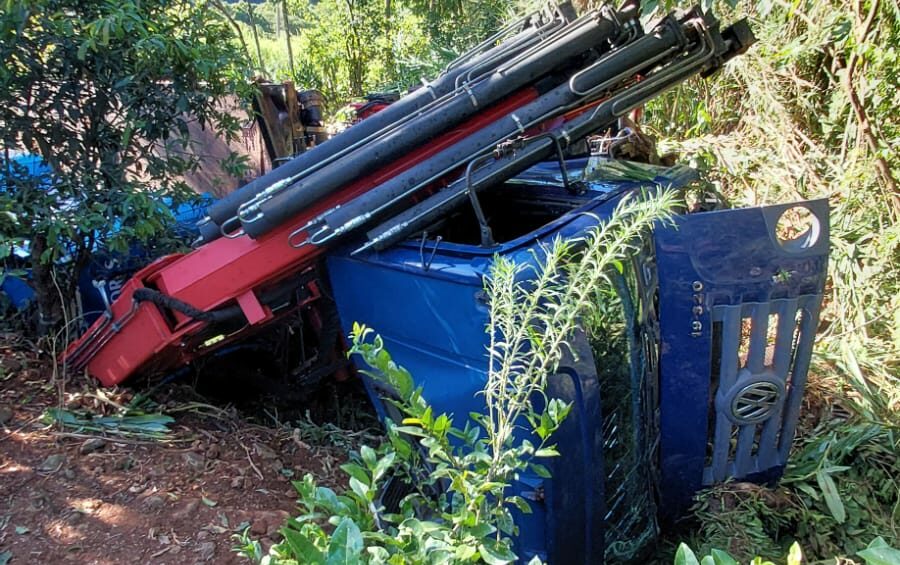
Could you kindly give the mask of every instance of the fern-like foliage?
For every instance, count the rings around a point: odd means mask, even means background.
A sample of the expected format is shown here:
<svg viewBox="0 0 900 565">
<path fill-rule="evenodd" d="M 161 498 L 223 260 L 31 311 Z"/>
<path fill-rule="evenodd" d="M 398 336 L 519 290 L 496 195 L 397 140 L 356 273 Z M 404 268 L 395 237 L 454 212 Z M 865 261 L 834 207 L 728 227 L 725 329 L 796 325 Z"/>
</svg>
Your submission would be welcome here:
<svg viewBox="0 0 900 565">
<path fill-rule="evenodd" d="M 488 331 L 490 335 L 488 381 L 483 391 L 489 416 L 489 435 L 494 456 L 498 458 L 520 419 L 534 417 L 532 399 L 544 390 L 547 376 L 555 372 L 580 319 L 593 306 L 598 286 L 608 284 L 609 269 L 622 270 L 622 265 L 636 250 L 641 237 L 655 222 L 667 220 L 678 201 L 674 191 L 662 191 L 651 198 L 635 196 L 623 198 L 610 218 L 601 222 L 584 237 L 576 240 L 556 239 L 542 248 L 543 256 L 536 261 L 537 267 L 522 267 L 503 257 L 497 257 L 485 286 L 490 304 Z M 534 430 L 542 437 L 543 431 L 538 420 Z"/>
</svg>

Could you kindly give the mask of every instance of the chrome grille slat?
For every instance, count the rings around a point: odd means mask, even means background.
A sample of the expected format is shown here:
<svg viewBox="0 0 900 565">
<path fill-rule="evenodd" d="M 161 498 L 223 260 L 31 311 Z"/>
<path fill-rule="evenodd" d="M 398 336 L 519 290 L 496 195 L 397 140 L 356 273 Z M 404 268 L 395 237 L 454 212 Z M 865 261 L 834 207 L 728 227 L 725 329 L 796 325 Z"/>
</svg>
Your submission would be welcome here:
<svg viewBox="0 0 900 565">
<path fill-rule="evenodd" d="M 813 344 L 820 311 L 821 296 L 803 296 L 801 300 L 799 312 L 803 312 L 800 327 L 800 332 L 794 357 L 797 361 L 792 371 L 790 396 L 786 405 L 785 422 L 779 441 L 779 460 L 786 461 L 792 443 L 804 390 L 806 385 Z"/>
<path fill-rule="evenodd" d="M 793 356 L 794 342 L 794 337 L 796 326 L 796 315 L 799 303 L 798 299 L 793 298 L 776 302 L 772 310 L 778 314 L 778 320 L 773 362 L 773 371 L 779 375 L 788 375 Z M 760 461 L 771 461 L 776 460 L 778 449 L 777 436 L 782 426 L 784 406 L 782 402 L 771 417 L 763 426 L 758 453 Z"/>
<path fill-rule="evenodd" d="M 722 357 L 720 366 L 719 381 L 720 390 L 732 387 L 736 380 L 739 362 L 737 353 L 740 345 L 741 315 L 741 305 L 718 307 L 713 311 L 713 320 L 722 322 L 723 329 L 722 344 Z M 720 481 L 727 477 L 730 451 L 730 440 L 733 428 L 731 422 L 724 413 L 717 412 L 716 417 L 715 435 L 711 475 L 706 482 L 708 483 Z"/>
</svg>

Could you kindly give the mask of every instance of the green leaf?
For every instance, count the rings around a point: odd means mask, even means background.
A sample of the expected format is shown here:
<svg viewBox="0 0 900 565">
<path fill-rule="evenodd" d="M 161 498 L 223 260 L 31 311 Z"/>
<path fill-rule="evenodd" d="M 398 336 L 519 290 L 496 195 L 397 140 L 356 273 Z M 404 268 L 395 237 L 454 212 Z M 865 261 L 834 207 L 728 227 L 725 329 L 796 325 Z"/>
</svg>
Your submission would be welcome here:
<svg viewBox="0 0 900 565">
<path fill-rule="evenodd" d="M 364 547 L 364 542 L 359 528 L 354 521 L 349 518 L 343 517 L 331 537 L 328 549 L 328 557 L 325 565 L 355 565 L 361 562 L 359 557 Z"/>
<path fill-rule="evenodd" d="M 624 272 L 624 267 L 621 261 L 614 259 L 611 262 L 612 264 L 618 272 L 619 274 L 623 274 Z"/>
<path fill-rule="evenodd" d="M 86 40 L 80 44 L 76 54 L 77 59 L 84 61 L 86 58 L 87 52 L 92 46 L 93 40 Z"/>
<path fill-rule="evenodd" d="M 787 558 L 787 565 L 801 565 L 803 557 L 801 549 L 798 543 L 794 542 L 790 547 Z M 737 565 L 737 563 L 733 564 Z"/>
<path fill-rule="evenodd" d="M 393 464 L 397 454 L 393 452 L 388 452 L 378 460 L 373 471 L 373 481 L 377 481 L 381 479 L 387 471 Z"/>
<path fill-rule="evenodd" d="M 700 565 L 694 552 L 685 544 L 681 543 L 679 545 L 674 558 L 674 565 Z"/>
<path fill-rule="evenodd" d="M 504 533 L 510 535 L 514 535 L 516 531 L 516 527 L 511 513 L 508 508 L 499 508 L 495 515 L 494 519 L 499 530 Z"/>
<path fill-rule="evenodd" d="M 468 533 L 473 536 L 477 538 L 483 538 L 488 536 L 495 532 L 496 528 L 489 524 L 485 522 L 481 522 L 472 527 L 468 529 Z"/>
<path fill-rule="evenodd" d="M 403 400 L 409 400 L 415 390 L 415 383 L 407 370 L 402 367 L 396 367 L 391 374 L 390 383 L 397 391 L 397 392 Z"/>
<path fill-rule="evenodd" d="M 477 550 L 474 546 L 470 545 L 460 545 L 455 549 L 455 553 L 454 555 L 457 561 L 456 562 L 462 563 L 466 563 L 470 561 L 472 557 L 476 556 Z"/>
<path fill-rule="evenodd" d="M 366 465 L 369 469 L 373 469 L 376 463 L 377 456 L 374 450 L 370 447 L 364 444 L 360 449 L 360 454 L 362 459 Z"/>
<path fill-rule="evenodd" d="M 528 503 L 525 499 L 519 496 L 509 496 L 506 500 L 514 505 L 524 514 L 532 514 L 532 509 Z"/>
<path fill-rule="evenodd" d="M 836 521 L 841 525 L 846 519 L 846 514 L 845 509 L 836 485 L 830 474 L 820 468 L 816 473 L 817 482 L 824 496 L 827 507 Z"/>
<path fill-rule="evenodd" d="M 539 477 L 546 478 L 551 478 L 552 476 L 549 470 L 544 466 L 540 464 L 536 463 L 530 463 L 530 467 Z"/>
<path fill-rule="evenodd" d="M 869 543 L 867 549 L 877 548 L 881 548 L 890 547 L 887 543 L 882 536 L 878 536 Z"/>
<path fill-rule="evenodd" d="M 201 500 L 203 504 L 209 507 L 215 507 L 217 504 L 217 502 L 210 499 L 202 495 Z"/>
<path fill-rule="evenodd" d="M 282 528 L 281 532 L 291 551 L 298 562 L 313 565 L 324 565 L 325 561 L 325 555 L 319 550 L 315 546 L 305 535 L 295 530 L 288 528 Z"/>
<path fill-rule="evenodd" d="M 429 437 L 426 432 L 423 432 L 421 428 L 416 427 L 412 426 L 395 426 L 395 431 L 405 434 L 418 437 Z"/>
<path fill-rule="evenodd" d="M 712 557 L 714 565 L 739 565 L 738 563 L 731 555 L 724 551 L 717 549 L 712 549 L 710 553 L 710 557 Z"/>
<path fill-rule="evenodd" d="M 867 548 L 856 554 L 864 559 L 867 565 L 900 565 L 900 550 L 895 549 L 890 547 L 883 538 L 879 536 L 869 544 Z"/>
<path fill-rule="evenodd" d="M 371 490 L 368 485 L 365 484 L 354 477 L 350 477 L 349 483 L 351 490 L 361 498 L 366 501 L 370 500 L 370 496 Z"/>
<path fill-rule="evenodd" d="M 382 563 L 387 563 L 390 557 L 390 553 L 386 549 L 382 547 L 374 546 L 376 547 L 367 547 L 366 550 L 370 557 L 369 563 L 377 564 Z"/>
<path fill-rule="evenodd" d="M 359 465 L 352 463 L 347 463 L 340 466 L 341 469 L 351 477 L 356 479 L 364 484 L 368 485 L 370 480 L 368 472 Z"/>
<path fill-rule="evenodd" d="M 446 414 L 441 414 L 434 422 L 433 428 L 433 432 L 437 435 L 443 435 L 446 431 L 450 429 L 451 421 Z"/>
<path fill-rule="evenodd" d="M 486 540 L 478 546 L 479 553 L 483 560 L 489 565 L 504 565 L 512 562 L 517 559 L 516 555 L 503 543 L 498 543 L 493 540 Z"/>
<path fill-rule="evenodd" d="M 316 501 L 322 505 L 333 514 L 339 514 L 346 509 L 345 506 L 330 487 L 316 487 Z"/>
</svg>

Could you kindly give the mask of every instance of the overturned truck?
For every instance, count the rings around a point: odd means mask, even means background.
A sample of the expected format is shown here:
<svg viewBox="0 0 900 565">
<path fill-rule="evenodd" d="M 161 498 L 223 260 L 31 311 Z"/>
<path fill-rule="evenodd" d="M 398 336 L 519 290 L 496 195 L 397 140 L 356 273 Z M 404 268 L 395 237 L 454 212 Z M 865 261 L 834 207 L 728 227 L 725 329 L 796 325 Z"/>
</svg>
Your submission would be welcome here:
<svg viewBox="0 0 900 565">
<path fill-rule="evenodd" d="M 683 186 L 685 169 L 646 166 L 641 179 L 609 179 L 609 157 L 570 158 L 588 135 L 616 132 L 620 119 L 659 94 L 694 76 L 708 76 L 754 41 L 745 21 L 722 29 L 713 16 L 698 9 L 670 14 L 645 31 L 633 9 L 603 7 L 576 18 L 567 4 L 523 17 L 448 66 L 443 75 L 213 204 L 198 227 L 200 236 L 192 253 L 163 257 L 135 273 L 104 313 L 64 354 L 66 365 L 114 386 L 136 374 L 172 372 L 254 340 L 277 326 L 300 330 L 283 333 L 293 352 L 285 369 L 304 383 L 352 371 L 343 354 L 343 335 L 356 320 L 378 330 L 397 362 L 408 368 L 436 409 L 460 415 L 484 409 L 477 393 L 483 386 L 487 367 L 483 280 L 496 254 L 524 263 L 535 262 L 539 246 L 558 237 L 576 240 L 611 214 L 621 199 L 655 186 Z M 549 379 L 549 393 L 574 405 L 558 437 L 559 451 L 550 479 L 522 474 L 513 488 L 532 502 L 533 514 L 517 515 L 519 555 L 560 563 L 622 562 L 637 556 L 656 537 L 658 521 L 678 518 L 700 488 L 731 478 L 756 481 L 777 480 L 786 462 L 798 417 L 822 297 L 829 244 L 827 202 L 815 201 L 757 208 L 696 210 L 686 207 L 671 226 L 659 226 L 633 261 L 613 278 L 611 336 L 579 332 L 571 347 L 579 353 Z M 786 213 L 799 209 L 807 215 L 808 229 L 795 236 L 777 230 Z M 374 382 L 366 385 L 382 418 L 390 411 Z"/>
</svg>

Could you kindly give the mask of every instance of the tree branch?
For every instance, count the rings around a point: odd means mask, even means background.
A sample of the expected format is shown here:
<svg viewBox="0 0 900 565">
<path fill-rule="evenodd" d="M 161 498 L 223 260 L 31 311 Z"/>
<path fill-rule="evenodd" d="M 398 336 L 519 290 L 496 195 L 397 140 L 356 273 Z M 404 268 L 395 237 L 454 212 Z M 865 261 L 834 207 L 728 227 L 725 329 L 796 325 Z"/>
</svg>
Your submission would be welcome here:
<svg viewBox="0 0 900 565">
<path fill-rule="evenodd" d="M 890 203 L 895 215 L 900 216 L 900 189 L 885 158 L 879 154 L 881 144 L 869 120 L 864 104 L 854 83 L 855 72 L 861 60 L 858 50 L 854 50 L 848 60 L 842 83 L 859 126 L 860 132 L 869 150 L 873 154 L 875 165 L 882 182 L 887 190 Z M 872 0 L 868 15 L 862 23 L 857 40 L 857 47 L 865 43 L 872 29 L 879 8 L 880 0 Z M 857 23 L 862 10 L 861 0 L 857 10 Z"/>
<path fill-rule="evenodd" d="M 244 53 L 248 60 L 252 62 L 252 57 L 239 24 L 230 14 L 220 0 L 212 0 L 213 5 L 226 19 L 233 27 L 236 31 Z"/>
</svg>

